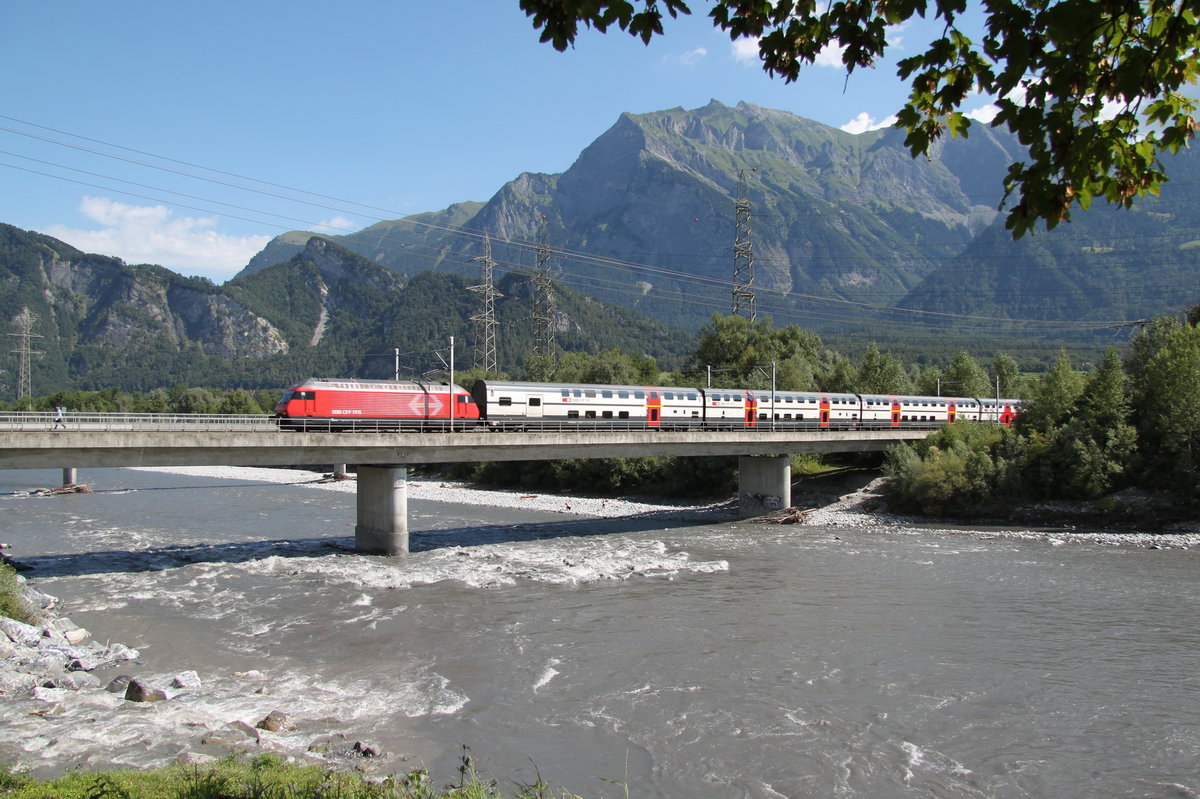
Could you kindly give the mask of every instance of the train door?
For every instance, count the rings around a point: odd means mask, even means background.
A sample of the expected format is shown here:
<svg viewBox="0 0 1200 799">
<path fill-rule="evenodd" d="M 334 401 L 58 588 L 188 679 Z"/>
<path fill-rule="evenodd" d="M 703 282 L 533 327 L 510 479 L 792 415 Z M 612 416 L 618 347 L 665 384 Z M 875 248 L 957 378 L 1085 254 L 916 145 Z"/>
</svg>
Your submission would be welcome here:
<svg viewBox="0 0 1200 799">
<path fill-rule="evenodd" d="M 527 398 L 526 414 L 527 418 L 533 418 L 538 419 L 543 418 L 544 414 L 541 396 L 531 395 Z"/>
<path fill-rule="evenodd" d="M 949 403 L 947 406 L 947 423 L 952 424 L 955 422 L 957 414 L 957 406 L 953 403 Z"/>
<path fill-rule="evenodd" d="M 307 417 L 317 416 L 316 405 L 316 394 L 315 390 L 300 390 L 295 392 L 294 399 L 294 411 L 292 415 Z"/>
<path fill-rule="evenodd" d="M 661 426 L 661 420 L 662 400 L 658 391 L 647 391 L 647 426 L 656 428 Z"/>
<path fill-rule="evenodd" d="M 891 427 L 901 427 L 902 410 L 900 401 L 892 400 L 891 405 Z"/>
<path fill-rule="evenodd" d="M 831 409 L 829 397 L 821 397 L 819 403 L 819 427 L 828 427 L 830 422 L 830 415 Z"/>
<path fill-rule="evenodd" d="M 1008 404 L 1003 404 L 999 419 L 1000 423 L 1006 426 L 1011 426 L 1016 415 L 1012 406 Z"/>
<path fill-rule="evenodd" d="M 744 418 L 746 427 L 755 427 L 757 422 L 757 411 L 758 401 L 755 395 L 746 393 L 744 409 Z"/>
</svg>

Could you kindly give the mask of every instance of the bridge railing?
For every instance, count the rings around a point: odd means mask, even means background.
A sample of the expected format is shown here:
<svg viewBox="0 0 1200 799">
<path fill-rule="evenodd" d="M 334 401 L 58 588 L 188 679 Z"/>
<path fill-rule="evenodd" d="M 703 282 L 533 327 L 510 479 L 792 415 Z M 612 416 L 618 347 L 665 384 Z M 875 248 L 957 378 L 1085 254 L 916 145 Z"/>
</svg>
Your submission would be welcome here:
<svg viewBox="0 0 1200 799">
<path fill-rule="evenodd" d="M 491 429 L 473 420 L 456 420 L 451 427 L 446 420 L 417 421 L 358 420 L 350 418 L 297 418 L 281 420 L 267 414 L 173 414 L 94 412 L 67 412 L 59 422 L 53 412 L 30 412 L 0 411 L 0 432 L 39 432 L 59 430 L 82 432 L 268 432 L 282 429 L 306 432 L 459 432 L 495 430 L 543 432 L 601 432 L 646 431 L 646 420 L 591 419 L 510 421 Z M 693 422 L 664 421 L 658 429 L 664 432 L 683 430 L 710 431 L 731 430 L 769 432 L 840 430 L 893 430 L 887 421 L 832 420 L 826 427 L 813 420 L 781 419 L 759 419 L 753 428 L 746 428 L 740 420 L 708 424 L 702 427 Z M 906 420 L 900 426 L 907 430 L 928 430 L 943 426 L 943 422 Z"/>
<path fill-rule="evenodd" d="M 277 420 L 266 414 L 168 414 L 101 412 L 66 412 L 58 422 L 55 412 L 26 412 L 0 411 L 0 430 L 9 431 L 107 431 L 211 431 L 224 432 L 277 430 Z"/>
</svg>

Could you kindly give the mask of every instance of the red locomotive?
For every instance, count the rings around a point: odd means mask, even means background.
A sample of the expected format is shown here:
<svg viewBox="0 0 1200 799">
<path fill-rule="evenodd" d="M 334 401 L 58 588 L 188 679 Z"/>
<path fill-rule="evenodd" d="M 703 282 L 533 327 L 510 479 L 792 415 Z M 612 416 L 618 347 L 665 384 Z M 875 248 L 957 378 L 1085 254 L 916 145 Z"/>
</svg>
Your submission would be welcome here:
<svg viewBox="0 0 1200 799">
<path fill-rule="evenodd" d="M 433 383 L 371 380 L 334 380 L 310 378 L 286 390 L 273 410 L 283 429 L 300 430 L 449 430 L 460 425 L 464 428 L 477 425 L 481 415 L 471 395 L 459 386 Z"/>
</svg>

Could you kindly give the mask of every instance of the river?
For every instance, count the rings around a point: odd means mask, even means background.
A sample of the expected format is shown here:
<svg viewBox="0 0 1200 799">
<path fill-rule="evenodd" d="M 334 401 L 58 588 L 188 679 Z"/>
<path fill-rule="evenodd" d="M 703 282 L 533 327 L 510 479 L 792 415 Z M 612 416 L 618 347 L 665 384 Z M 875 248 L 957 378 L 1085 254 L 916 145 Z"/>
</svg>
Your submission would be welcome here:
<svg viewBox="0 0 1200 799">
<path fill-rule="evenodd" d="M 1200 549 L 1167 550 L 907 528 L 892 530 L 639 518 L 597 519 L 544 511 L 409 499 L 413 554 L 397 560 L 353 553 L 354 495 L 292 484 L 126 470 L 90 470 L 82 474 L 95 493 L 52 497 L 0 496 L 0 535 L 34 587 L 62 600 L 58 611 L 103 639 L 137 648 L 140 660 L 109 671 L 157 679 L 194 669 L 203 686 L 156 704 L 137 704 L 100 690 L 56 703 L 24 697 L 0 702 L 0 761 L 47 774 L 75 766 L 163 764 L 186 752 L 219 754 L 220 746 L 200 742 L 232 721 L 256 722 L 275 709 L 295 719 L 298 730 L 263 736 L 259 748 L 302 753 L 314 740 L 363 741 L 388 753 L 370 764 L 378 774 L 424 765 L 440 780 L 452 781 L 465 751 L 506 791 L 539 779 L 587 797 L 1195 797 L 1200 795 Z M 0 495 L 57 484 L 58 471 L 0 472 Z"/>
</svg>

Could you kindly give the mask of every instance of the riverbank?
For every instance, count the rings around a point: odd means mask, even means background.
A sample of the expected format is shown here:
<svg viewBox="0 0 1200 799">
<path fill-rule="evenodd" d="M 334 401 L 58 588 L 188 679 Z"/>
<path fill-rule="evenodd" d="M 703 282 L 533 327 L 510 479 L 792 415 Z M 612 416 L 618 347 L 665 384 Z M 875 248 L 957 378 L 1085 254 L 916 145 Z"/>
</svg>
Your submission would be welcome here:
<svg viewBox="0 0 1200 799">
<path fill-rule="evenodd" d="M 939 519 L 891 513 L 887 510 L 884 492 L 887 481 L 876 472 L 857 471 L 820 480 L 807 481 L 794 488 L 792 509 L 763 517 L 767 521 L 780 521 L 792 513 L 796 523 L 812 526 L 851 527 L 887 534 L 925 532 L 934 529 L 950 535 L 971 535 L 983 540 L 994 539 L 1043 540 L 1054 544 L 1079 543 L 1164 549 L 1188 549 L 1200 546 L 1200 520 L 1159 522 L 1157 514 L 1147 513 L 1146 530 L 1130 518 L 1137 513 L 1105 514 L 1093 503 L 1047 503 L 1015 508 L 1009 519 L 981 518 L 967 525 L 961 520 Z M 1123 499 L 1135 508 L 1149 501 L 1140 495 L 1128 494 Z"/>
</svg>

